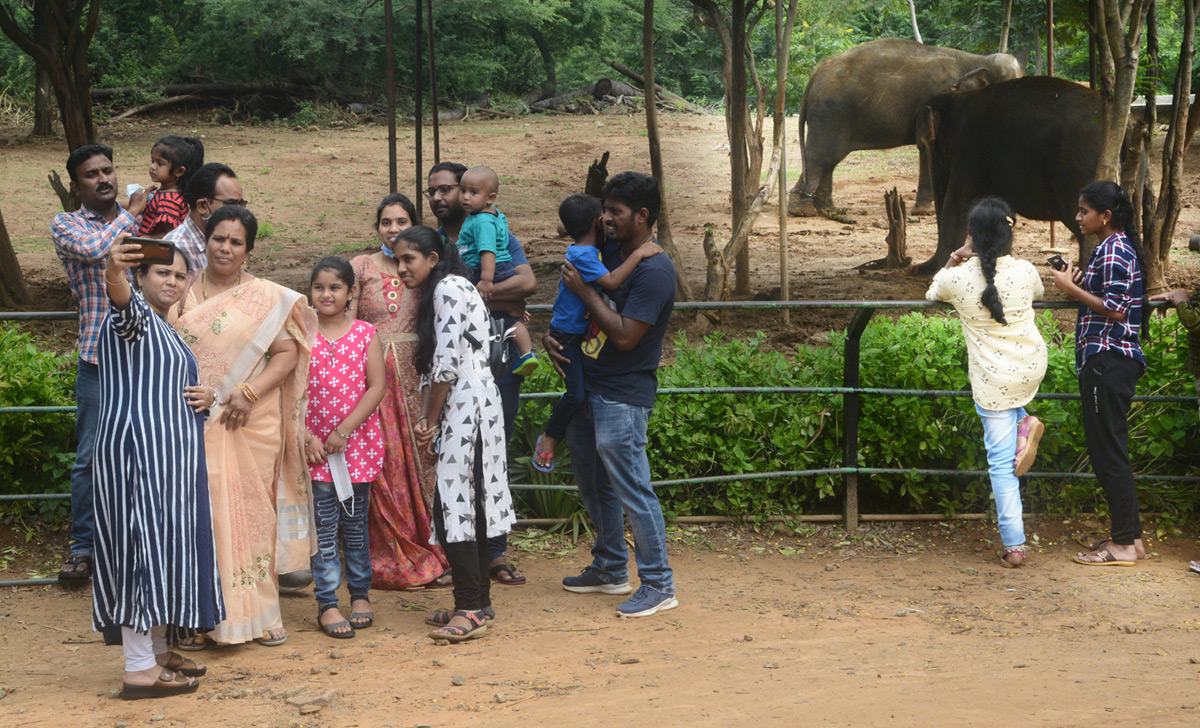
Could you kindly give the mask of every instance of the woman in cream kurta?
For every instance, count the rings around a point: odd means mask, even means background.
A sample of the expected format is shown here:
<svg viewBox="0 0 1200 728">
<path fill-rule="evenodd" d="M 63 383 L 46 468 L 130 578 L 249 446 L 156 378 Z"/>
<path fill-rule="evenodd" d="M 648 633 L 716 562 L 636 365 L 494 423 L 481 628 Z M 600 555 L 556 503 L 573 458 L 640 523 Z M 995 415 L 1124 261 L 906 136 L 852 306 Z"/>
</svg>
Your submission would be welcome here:
<svg viewBox="0 0 1200 728">
<path fill-rule="evenodd" d="M 926 295 L 928 300 L 949 302 L 958 312 L 967 348 L 969 375 L 976 409 L 981 418 L 1000 535 L 1005 548 L 998 555 L 1004 567 L 1021 566 L 1026 554 L 1018 476 L 1030 466 L 1043 426 L 1023 409 L 1037 392 L 1047 367 L 1047 349 L 1036 324 L 1032 303 L 1044 294 L 1044 286 L 1033 264 L 1011 256 L 1013 213 L 1004 201 L 990 197 L 975 205 L 969 220 L 970 242 L 952 254 L 945 268 L 936 274 Z"/>
</svg>

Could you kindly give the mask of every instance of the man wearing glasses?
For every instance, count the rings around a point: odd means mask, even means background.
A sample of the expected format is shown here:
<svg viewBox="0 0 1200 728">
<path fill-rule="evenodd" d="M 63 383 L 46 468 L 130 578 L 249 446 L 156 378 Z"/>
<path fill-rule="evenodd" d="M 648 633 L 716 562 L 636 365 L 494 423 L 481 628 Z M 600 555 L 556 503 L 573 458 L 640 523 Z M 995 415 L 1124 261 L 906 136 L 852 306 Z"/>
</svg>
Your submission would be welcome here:
<svg viewBox="0 0 1200 728">
<path fill-rule="evenodd" d="M 192 278 L 207 266 L 205 230 L 205 221 L 219 208 L 229 204 L 246 207 L 248 203 L 243 197 L 243 189 L 232 168 L 220 163 L 209 163 L 200 167 L 193 175 L 186 188 L 182 191 L 189 208 L 189 213 L 184 222 L 164 236 L 164 241 L 172 243 L 188 261 Z"/>
<path fill-rule="evenodd" d="M 467 170 L 467 166 L 453 162 L 442 162 L 431 167 L 425 192 L 431 210 L 440 225 L 437 231 L 445 240 L 456 243 L 467 214 L 459 199 L 461 178 Z M 495 283 L 488 306 L 495 312 L 520 319 L 524 315 L 526 298 L 538 291 L 536 278 L 516 237 L 510 231 L 508 247 L 516 273 L 511 277 Z M 490 562 L 489 573 L 491 578 L 501 584 L 516 585 L 524 584 L 527 578 L 506 560 L 506 537 L 502 535 L 488 540 Z M 520 390 L 524 377 L 510 373 L 495 382 L 501 395 L 505 424 L 506 440 L 511 440 L 516 414 L 518 410 Z M 518 356 L 514 343 L 509 341 L 513 360 Z"/>
</svg>

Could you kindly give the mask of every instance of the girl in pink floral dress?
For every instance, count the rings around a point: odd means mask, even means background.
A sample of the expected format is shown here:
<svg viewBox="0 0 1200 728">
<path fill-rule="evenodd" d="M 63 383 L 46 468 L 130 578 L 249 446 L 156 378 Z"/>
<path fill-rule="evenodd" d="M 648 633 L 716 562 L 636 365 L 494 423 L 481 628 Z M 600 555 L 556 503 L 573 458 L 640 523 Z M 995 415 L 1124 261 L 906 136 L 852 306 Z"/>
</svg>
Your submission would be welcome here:
<svg viewBox="0 0 1200 728">
<path fill-rule="evenodd" d="M 374 325 L 346 316 L 355 281 L 352 265 L 341 257 L 325 257 L 314 266 L 310 283 L 310 296 L 318 315 L 319 331 L 314 344 L 308 384 L 309 401 L 306 419 L 305 452 L 312 481 L 313 506 L 318 548 L 311 560 L 320 627 L 332 638 L 350 638 L 374 622 L 368 594 L 372 581 L 367 525 L 370 484 L 382 470 L 384 447 L 377 409 L 383 398 L 386 381 L 383 352 Z M 351 615 L 348 622 L 339 611 L 336 590 L 342 583 L 338 547 L 340 539 L 351 600 Z"/>
</svg>

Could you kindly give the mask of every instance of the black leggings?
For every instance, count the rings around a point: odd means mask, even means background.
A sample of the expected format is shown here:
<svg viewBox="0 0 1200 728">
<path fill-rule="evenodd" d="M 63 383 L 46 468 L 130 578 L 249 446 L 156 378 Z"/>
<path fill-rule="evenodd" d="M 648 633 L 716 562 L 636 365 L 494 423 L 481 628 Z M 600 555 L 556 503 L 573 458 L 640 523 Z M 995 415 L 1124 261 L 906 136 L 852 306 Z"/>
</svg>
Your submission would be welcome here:
<svg viewBox="0 0 1200 728">
<path fill-rule="evenodd" d="M 477 430 L 475 434 L 475 441 L 472 484 L 475 521 L 474 540 L 452 543 L 447 542 L 444 511 L 440 495 L 436 489 L 433 507 L 435 534 L 444 551 L 453 574 L 454 610 L 478 611 L 491 605 L 488 569 L 490 559 L 488 555 L 486 501 L 483 491 L 482 440 L 481 433 Z"/>
<path fill-rule="evenodd" d="M 1136 360 L 1112 351 L 1105 351 L 1088 358 L 1079 374 L 1079 383 L 1087 448 L 1093 470 L 1106 494 L 1111 520 L 1111 537 L 1114 543 L 1127 546 L 1142 536 L 1138 500 L 1128 450 L 1128 416 L 1137 381 L 1141 373 L 1141 366 Z"/>
</svg>

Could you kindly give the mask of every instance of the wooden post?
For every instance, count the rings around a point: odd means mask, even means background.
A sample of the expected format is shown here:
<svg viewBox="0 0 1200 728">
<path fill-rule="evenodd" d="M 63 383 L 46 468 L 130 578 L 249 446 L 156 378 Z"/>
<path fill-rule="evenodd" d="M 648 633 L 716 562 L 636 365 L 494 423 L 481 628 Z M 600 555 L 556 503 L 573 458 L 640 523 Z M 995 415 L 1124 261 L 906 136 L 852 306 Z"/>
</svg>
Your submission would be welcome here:
<svg viewBox="0 0 1200 728">
<path fill-rule="evenodd" d="M 414 200 L 420 200 L 423 174 L 422 143 L 423 120 L 422 97 L 423 82 L 421 61 L 423 52 L 422 36 L 422 12 L 423 2 L 416 0 L 415 7 L 416 18 L 414 28 L 415 43 L 414 92 L 414 99 L 415 115 L 414 122 L 415 144 L 415 191 Z M 423 206 L 417 206 L 417 223 L 421 221 Z"/>
<path fill-rule="evenodd" d="M 1047 0 L 1047 76 L 1054 76 L 1054 67 L 1053 20 L 1054 16 L 1053 5 L 1053 0 Z M 1056 241 L 1055 221 L 1050 221 L 1049 226 L 1050 248 L 1057 248 Z"/>
<path fill-rule="evenodd" d="M 888 251 L 884 267 L 888 269 L 905 268 L 911 263 L 911 257 L 907 256 L 906 247 L 906 205 L 902 197 L 898 193 L 898 189 L 894 187 L 891 191 L 885 193 L 884 200 L 889 229 L 886 239 Z"/>
<path fill-rule="evenodd" d="M 440 163 L 440 140 L 439 107 L 436 78 L 435 46 L 433 17 L 432 0 L 427 0 L 427 25 L 429 74 L 433 130 L 434 164 Z"/>
<path fill-rule="evenodd" d="M 395 193 L 398 189 L 397 158 L 396 117 L 394 37 L 392 0 L 384 0 L 385 30 L 385 55 L 388 134 L 389 193 Z"/>
</svg>

